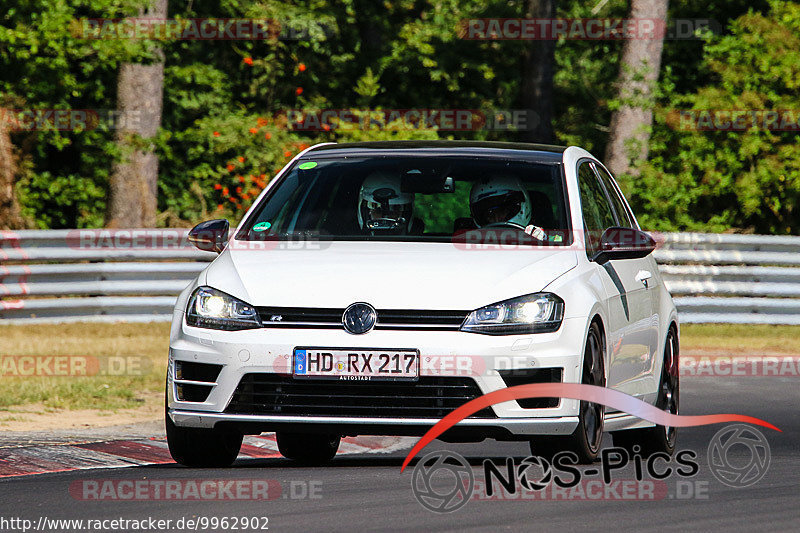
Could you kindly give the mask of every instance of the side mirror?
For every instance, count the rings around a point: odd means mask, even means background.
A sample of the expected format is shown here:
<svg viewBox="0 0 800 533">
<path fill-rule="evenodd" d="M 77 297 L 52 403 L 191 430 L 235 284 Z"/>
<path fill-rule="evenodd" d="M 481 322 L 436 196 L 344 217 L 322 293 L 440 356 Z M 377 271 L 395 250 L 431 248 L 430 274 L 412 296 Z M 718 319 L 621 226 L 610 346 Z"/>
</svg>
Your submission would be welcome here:
<svg viewBox="0 0 800 533">
<path fill-rule="evenodd" d="M 188 235 L 189 242 L 199 249 L 205 251 L 212 251 L 218 253 L 222 252 L 228 240 L 229 228 L 229 221 L 222 219 L 213 220 L 202 222 L 191 229 Z"/>
<path fill-rule="evenodd" d="M 617 227 L 612 227 L 605 230 L 602 235 L 600 245 L 598 250 L 591 259 L 599 264 L 603 264 L 609 260 L 632 259 L 641 258 L 645 257 L 654 251 L 656 247 L 656 241 L 647 233 L 636 229 Z"/>
</svg>

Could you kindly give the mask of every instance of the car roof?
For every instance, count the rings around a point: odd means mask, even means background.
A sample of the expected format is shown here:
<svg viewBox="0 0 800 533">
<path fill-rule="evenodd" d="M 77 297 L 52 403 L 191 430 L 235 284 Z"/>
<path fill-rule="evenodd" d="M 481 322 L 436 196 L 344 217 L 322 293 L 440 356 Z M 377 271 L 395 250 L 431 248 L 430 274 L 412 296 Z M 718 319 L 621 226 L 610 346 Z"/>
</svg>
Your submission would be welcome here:
<svg viewBox="0 0 800 533">
<path fill-rule="evenodd" d="M 411 141 L 385 141 L 350 143 L 333 143 L 314 146 L 304 153 L 302 159 L 321 157 L 356 157 L 413 155 L 426 156 L 459 155 L 471 157 L 492 157 L 511 158 L 553 163 L 560 162 L 566 147 L 540 144 L 482 141 L 415 140 Z"/>
</svg>

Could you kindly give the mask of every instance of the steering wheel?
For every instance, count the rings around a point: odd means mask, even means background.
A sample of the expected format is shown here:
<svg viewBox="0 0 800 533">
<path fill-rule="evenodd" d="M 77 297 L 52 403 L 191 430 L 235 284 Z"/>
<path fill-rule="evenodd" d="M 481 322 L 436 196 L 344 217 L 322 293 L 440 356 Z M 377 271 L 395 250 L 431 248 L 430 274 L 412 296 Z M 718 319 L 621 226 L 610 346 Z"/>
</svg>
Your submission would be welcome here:
<svg viewBox="0 0 800 533">
<path fill-rule="evenodd" d="M 503 227 L 507 227 L 517 229 L 524 232 L 525 228 L 521 225 L 513 222 L 507 221 L 502 222 L 498 222 L 485 225 L 483 228 Z"/>
<path fill-rule="evenodd" d="M 494 223 L 484 226 L 484 228 L 501 227 L 506 227 L 516 229 L 523 232 L 527 235 L 541 242 L 546 242 L 546 239 L 542 239 L 526 231 L 526 228 L 516 223 L 508 221 L 504 221 L 502 222 Z"/>
</svg>

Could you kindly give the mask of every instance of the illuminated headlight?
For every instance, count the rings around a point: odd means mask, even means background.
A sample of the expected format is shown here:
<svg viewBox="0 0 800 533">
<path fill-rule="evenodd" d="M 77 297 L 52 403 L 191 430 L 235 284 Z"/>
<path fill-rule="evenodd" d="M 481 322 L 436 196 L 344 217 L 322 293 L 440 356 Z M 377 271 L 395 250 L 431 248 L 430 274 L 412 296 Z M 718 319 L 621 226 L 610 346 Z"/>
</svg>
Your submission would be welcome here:
<svg viewBox="0 0 800 533">
<path fill-rule="evenodd" d="M 562 299 L 551 293 L 537 293 L 511 299 L 483 307 L 472 312 L 467 318 L 462 326 L 462 331 L 487 334 L 500 335 L 553 332 L 559 329 L 564 316 L 564 303 Z"/>
<path fill-rule="evenodd" d="M 200 287 L 193 294 L 189 301 L 186 313 L 187 323 L 192 326 L 212 329 L 231 330 L 251 329 L 260 327 L 258 315 L 254 307 L 218 290 L 206 287 Z"/>
</svg>

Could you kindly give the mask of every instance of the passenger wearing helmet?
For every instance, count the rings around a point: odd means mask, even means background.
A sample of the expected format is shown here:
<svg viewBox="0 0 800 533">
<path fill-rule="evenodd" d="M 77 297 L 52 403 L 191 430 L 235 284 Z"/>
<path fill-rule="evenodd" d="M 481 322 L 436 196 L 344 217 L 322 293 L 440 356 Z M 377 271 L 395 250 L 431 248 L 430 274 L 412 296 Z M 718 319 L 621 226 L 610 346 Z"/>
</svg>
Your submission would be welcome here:
<svg viewBox="0 0 800 533">
<path fill-rule="evenodd" d="M 487 227 L 510 226 L 515 227 L 540 240 L 545 240 L 546 236 L 542 228 L 530 224 L 532 217 L 532 207 L 528 193 L 517 178 L 509 176 L 492 176 L 491 178 L 477 182 L 473 186 L 470 196 L 470 211 L 478 227 L 483 228 Z"/>
<path fill-rule="evenodd" d="M 410 233 L 413 217 L 414 194 L 401 192 L 401 179 L 399 175 L 383 172 L 375 172 L 367 177 L 362 184 L 359 195 L 358 219 L 361 229 L 376 234 L 406 234 Z"/>
</svg>

